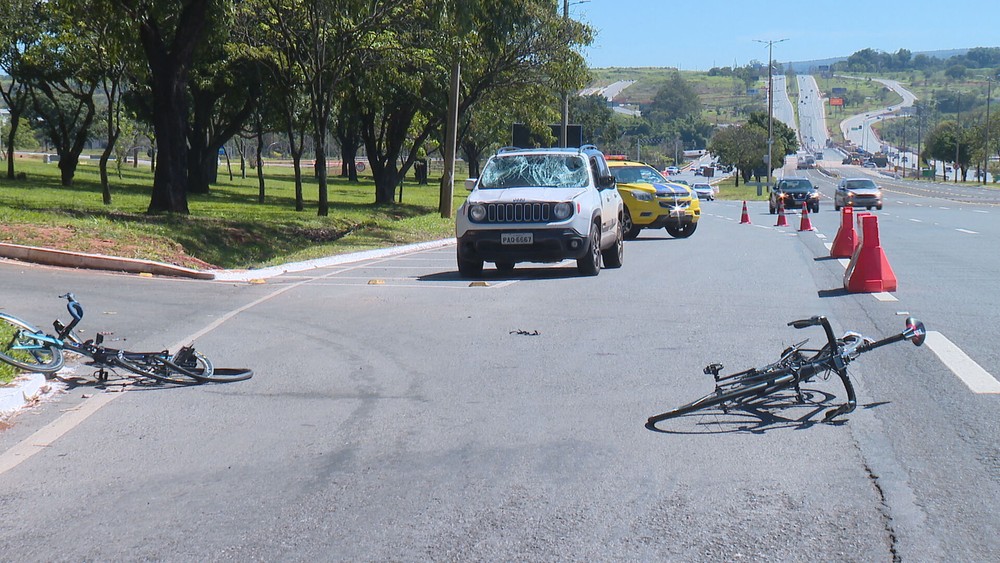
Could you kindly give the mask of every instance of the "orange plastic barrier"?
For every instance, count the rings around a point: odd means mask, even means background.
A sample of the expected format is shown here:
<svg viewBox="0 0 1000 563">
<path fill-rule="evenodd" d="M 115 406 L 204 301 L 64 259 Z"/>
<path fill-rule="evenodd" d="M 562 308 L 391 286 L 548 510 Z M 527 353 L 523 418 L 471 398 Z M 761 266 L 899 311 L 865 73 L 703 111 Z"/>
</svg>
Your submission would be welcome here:
<svg viewBox="0 0 1000 563">
<path fill-rule="evenodd" d="M 878 225 L 878 217 L 871 214 L 858 214 L 861 236 L 860 243 L 853 254 L 844 277 L 844 287 L 851 292 L 866 292 L 871 293 L 896 291 L 897 287 L 897 280 L 893 271 L 880 244 Z"/>
<path fill-rule="evenodd" d="M 858 246 L 858 240 L 857 233 L 854 227 L 854 211 L 852 207 L 844 207 L 842 210 L 842 218 L 841 225 L 836 235 L 831 248 L 830 256 L 836 258 L 850 258 L 854 253 L 855 248 Z"/>
</svg>

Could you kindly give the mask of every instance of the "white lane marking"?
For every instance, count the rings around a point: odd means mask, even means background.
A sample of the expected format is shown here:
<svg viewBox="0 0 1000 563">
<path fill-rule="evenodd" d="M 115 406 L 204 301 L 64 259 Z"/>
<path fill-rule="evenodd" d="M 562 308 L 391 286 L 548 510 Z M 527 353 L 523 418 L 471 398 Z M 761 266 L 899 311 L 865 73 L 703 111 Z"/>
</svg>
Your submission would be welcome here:
<svg viewBox="0 0 1000 563">
<path fill-rule="evenodd" d="M 960 228 L 955 229 L 959 232 L 961 232 L 969 234 L 978 234 L 978 232 L 961 228 Z"/>
<path fill-rule="evenodd" d="M 899 301 L 896 297 L 890 293 L 886 292 L 880 292 L 876 293 L 872 293 L 873 297 L 880 301 L 884 302 L 888 302 Z"/>
<path fill-rule="evenodd" d="M 919 223 L 921 223 L 924 222 L 918 219 L 910 218 L 909 221 Z"/>
<path fill-rule="evenodd" d="M 978 213 L 988 214 L 989 212 L 985 210 L 972 210 L 973 212 Z"/>
<path fill-rule="evenodd" d="M 957 346 L 940 333 L 936 331 L 928 331 L 925 343 L 954 374 L 958 377 L 974 392 L 980 394 L 1000 394 L 1000 382 L 967 355 Z"/>
</svg>

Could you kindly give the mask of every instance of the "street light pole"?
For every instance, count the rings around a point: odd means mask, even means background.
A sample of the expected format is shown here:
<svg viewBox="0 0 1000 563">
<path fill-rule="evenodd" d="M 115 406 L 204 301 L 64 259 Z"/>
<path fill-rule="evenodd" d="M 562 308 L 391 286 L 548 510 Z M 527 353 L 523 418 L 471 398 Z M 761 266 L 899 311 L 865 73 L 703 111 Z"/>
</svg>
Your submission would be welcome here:
<svg viewBox="0 0 1000 563">
<path fill-rule="evenodd" d="M 986 105 L 986 119 L 985 128 L 984 151 L 984 160 L 982 180 L 984 187 L 987 183 L 988 166 L 990 153 L 989 143 L 990 137 L 990 109 L 991 87 L 993 77 L 989 76 L 987 79 L 988 89 Z"/>
<path fill-rule="evenodd" d="M 562 94 L 561 121 L 560 132 L 560 146 L 564 147 L 568 147 L 568 127 L 569 105 L 569 93 L 564 91 Z M 563 13 L 564 23 L 568 24 L 569 16 L 569 8 L 571 4 L 568 0 L 563 0 Z M 591 0 L 579 0 L 572 3 L 573 5 L 586 3 Z"/>
<path fill-rule="evenodd" d="M 768 74 L 768 130 L 767 149 L 768 149 L 766 166 L 767 176 L 767 184 L 769 191 L 771 184 L 772 158 L 773 132 L 773 45 L 787 40 L 787 38 L 778 40 L 753 40 L 756 42 L 768 44 L 769 53 Z"/>
</svg>

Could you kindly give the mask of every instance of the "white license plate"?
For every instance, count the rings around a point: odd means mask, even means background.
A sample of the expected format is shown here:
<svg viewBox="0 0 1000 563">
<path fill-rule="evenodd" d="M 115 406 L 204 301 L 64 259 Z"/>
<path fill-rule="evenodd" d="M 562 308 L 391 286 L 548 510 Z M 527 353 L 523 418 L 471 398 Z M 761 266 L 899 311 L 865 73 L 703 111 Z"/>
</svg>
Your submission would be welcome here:
<svg viewBox="0 0 1000 563">
<path fill-rule="evenodd" d="M 533 244 L 533 233 L 501 233 L 501 243 L 504 245 L 528 245 Z"/>
</svg>

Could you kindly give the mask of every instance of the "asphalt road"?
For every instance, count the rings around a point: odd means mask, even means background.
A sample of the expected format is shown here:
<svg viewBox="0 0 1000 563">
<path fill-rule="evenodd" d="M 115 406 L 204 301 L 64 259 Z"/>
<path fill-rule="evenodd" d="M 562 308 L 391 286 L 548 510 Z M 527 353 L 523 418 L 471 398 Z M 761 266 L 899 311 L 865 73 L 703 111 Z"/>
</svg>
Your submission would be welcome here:
<svg viewBox="0 0 1000 563">
<path fill-rule="evenodd" d="M 811 220 L 817 231 L 776 228 L 764 202 L 750 204 L 751 225 L 739 225 L 740 202 L 708 201 L 697 233 L 682 241 L 651 230 L 626 245 L 625 266 L 580 278 L 573 266 L 520 266 L 508 276 L 487 267 L 483 286 L 457 276 L 452 247 L 281 276 L 262 284 L 186 281 L 63 270 L 0 262 L 4 309 L 40 324 L 65 312 L 56 295 L 72 289 L 87 309 L 84 329 L 113 331 L 123 347 L 157 349 L 194 339 L 220 366 L 251 366 L 257 375 L 245 382 L 184 388 L 155 387 L 110 393 L 80 384 L 15 418 L 0 436 L 0 559 L 24 561 L 81 560 L 365 560 L 992 561 L 1000 550 L 1000 470 L 998 395 L 976 394 L 927 346 L 895 345 L 866 355 L 852 366 L 861 405 L 843 424 L 822 424 L 822 413 L 844 397 L 835 380 L 810 383 L 805 405 L 785 396 L 761 411 L 698 415 L 662 424 L 662 433 L 645 429 L 646 418 L 710 391 L 702 366 L 719 361 L 733 371 L 772 361 L 783 347 L 806 336 L 821 341 L 821 331 L 790 329 L 785 322 L 815 314 L 829 315 L 839 333 L 849 328 L 877 338 L 901 330 L 905 313 L 916 315 L 993 374 L 999 374 L 996 280 L 999 272 L 995 205 L 962 203 L 907 188 L 887 187 L 891 194 L 879 216 L 883 246 L 900 282 L 893 295 L 844 294 L 841 261 L 825 258 L 840 220 L 828 198 Z M 829 196 L 833 184 L 815 177 Z"/>
</svg>

